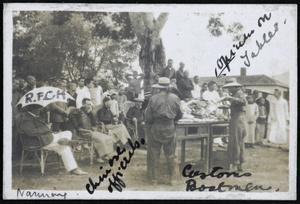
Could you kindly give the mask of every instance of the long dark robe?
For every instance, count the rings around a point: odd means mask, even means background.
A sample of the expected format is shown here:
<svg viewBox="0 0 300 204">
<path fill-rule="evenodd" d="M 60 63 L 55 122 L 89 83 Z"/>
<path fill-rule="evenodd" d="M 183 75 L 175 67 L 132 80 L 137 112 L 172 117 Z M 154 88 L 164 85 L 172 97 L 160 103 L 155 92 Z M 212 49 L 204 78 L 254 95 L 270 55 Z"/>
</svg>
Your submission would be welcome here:
<svg viewBox="0 0 300 204">
<path fill-rule="evenodd" d="M 245 161 L 244 152 L 244 139 L 246 135 L 246 119 L 245 110 L 246 100 L 244 94 L 242 90 L 238 90 L 238 91 L 232 96 L 236 98 L 236 100 L 231 101 L 231 113 L 230 128 L 229 133 L 230 131 L 228 146 L 227 150 L 228 156 L 228 160 L 230 164 L 241 164 Z"/>
</svg>

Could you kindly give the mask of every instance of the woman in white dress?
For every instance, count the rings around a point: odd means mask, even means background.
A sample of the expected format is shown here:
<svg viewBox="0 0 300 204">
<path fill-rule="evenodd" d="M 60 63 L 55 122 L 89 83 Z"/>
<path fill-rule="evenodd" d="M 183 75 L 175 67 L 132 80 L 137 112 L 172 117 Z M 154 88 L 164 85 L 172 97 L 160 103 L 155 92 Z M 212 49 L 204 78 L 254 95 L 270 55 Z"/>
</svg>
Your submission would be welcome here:
<svg viewBox="0 0 300 204">
<path fill-rule="evenodd" d="M 269 118 L 270 127 L 269 142 L 281 145 L 286 144 L 287 140 L 287 126 L 289 122 L 289 118 L 287 101 L 281 97 L 281 91 L 276 89 L 274 94 L 276 98 L 271 104 Z"/>
</svg>

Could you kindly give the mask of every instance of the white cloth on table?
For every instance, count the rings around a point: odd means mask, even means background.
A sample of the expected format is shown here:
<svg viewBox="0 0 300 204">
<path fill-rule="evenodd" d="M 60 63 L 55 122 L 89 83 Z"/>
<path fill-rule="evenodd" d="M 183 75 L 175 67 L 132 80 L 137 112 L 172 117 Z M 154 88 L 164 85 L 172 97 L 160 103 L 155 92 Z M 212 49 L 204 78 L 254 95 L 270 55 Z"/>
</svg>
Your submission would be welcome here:
<svg viewBox="0 0 300 204">
<path fill-rule="evenodd" d="M 209 108 L 210 112 L 217 111 L 218 111 L 217 104 L 218 100 L 220 99 L 219 94 L 214 90 L 215 91 L 210 91 L 208 90 L 203 93 L 202 98 L 207 101 L 209 101 Z M 223 143 L 221 139 L 222 138 L 215 138 L 214 141 L 214 143 L 216 143 L 220 145 L 224 144 Z"/>
<path fill-rule="evenodd" d="M 268 120 L 271 122 L 270 126 L 269 141 L 278 144 L 285 144 L 287 141 L 287 120 L 289 120 L 288 108 L 287 101 L 281 97 L 280 99 L 276 99 L 271 103 L 270 112 Z"/>
<path fill-rule="evenodd" d="M 77 164 L 75 160 L 71 150 L 69 146 L 63 145 L 58 144 L 57 142 L 61 139 L 66 139 L 71 140 L 72 138 L 72 133 L 69 131 L 62 131 L 64 132 L 54 133 L 53 134 L 53 141 L 48 145 L 43 148 L 46 149 L 52 150 L 56 152 L 60 155 L 61 155 L 62 159 L 63 162 L 65 167 L 68 172 L 77 168 L 78 168 Z"/>
<path fill-rule="evenodd" d="M 215 91 L 210 91 L 208 90 L 204 92 L 202 98 L 205 100 L 210 102 L 209 104 L 209 108 L 210 112 L 216 111 L 218 110 L 217 105 L 218 100 L 220 100 L 219 94 L 214 90 Z"/>
<path fill-rule="evenodd" d="M 87 98 L 91 99 L 91 95 L 89 90 L 85 85 L 83 88 L 77 87 L 76 91 L 77 95 L 76 102 L 76 108 L 81 108 L 82 104 L 82 100 L 85 98 Z"/>
</svg>

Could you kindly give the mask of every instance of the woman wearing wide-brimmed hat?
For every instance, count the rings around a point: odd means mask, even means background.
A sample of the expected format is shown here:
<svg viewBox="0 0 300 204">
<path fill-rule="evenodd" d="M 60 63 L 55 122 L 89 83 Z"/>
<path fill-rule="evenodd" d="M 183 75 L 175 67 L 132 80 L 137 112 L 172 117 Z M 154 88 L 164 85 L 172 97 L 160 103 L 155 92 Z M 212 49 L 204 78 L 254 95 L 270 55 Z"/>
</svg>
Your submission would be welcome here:
<svg viewBox="0 0 300 204">
<path fill-rule="evenodd" d="M 231 102 L 230 110 L 231 108 L 230 132 L 228 145 L 227 152 L 228 152 L 229 168 L 231 170 L 237 170 L 242 171 L 242 164 L 244 161 L 244 138 L 246 135 L 246 118 L 245 111 L 246 99 L 242 90 L 242 85 L 236 82 L 236 78 L 231 78 L 231 81 L 222 87 L 228 89 L 232 96 L 228 96 L 223 99 Z"/>
</svg>

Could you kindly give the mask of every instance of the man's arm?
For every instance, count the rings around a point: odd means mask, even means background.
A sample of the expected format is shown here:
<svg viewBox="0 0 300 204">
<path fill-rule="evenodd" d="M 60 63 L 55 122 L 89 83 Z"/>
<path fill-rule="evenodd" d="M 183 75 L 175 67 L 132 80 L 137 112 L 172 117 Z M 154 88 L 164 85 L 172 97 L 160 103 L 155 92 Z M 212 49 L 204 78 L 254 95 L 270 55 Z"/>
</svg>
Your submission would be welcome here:
<svg viewBox="0 0 300 204">
<path fill-rule="evenodd" d="M 183 117 L 183 111 L 180 101 L 181 100 L 177 97 L 176 101 L 177 109 L 177 114 L 174 120 L 175 121 L 177 121 Z"/>
<path fill-rule="evenodd" d="M 127 116 L 126 114 L 127 118 L 133 119 L 131 118 L 134 118 L 133 113 L 134 111 L 132 106 L 128 111 Z"/>
<path fill-rule="evenodd" d="M 125 78 L 127 81 L 129 83 L 131 79 L 130 77 L 131 75 L 130 74 L 126 74 L 125 77 Z"/>
<path fill-rule="evenodd" d="M 141 81 L 144 79 L 145 74 L 143 72 L 142 74 L 141 72 L 140 77 L 137 78 Z"/>
<path fill-rule="evenodd" d="M 152 124 L 153 120 L 152 113 L 152 106 L 153 100 L 150 100 L 154 98 L 150 98 L 146 111 L 145 116 L 145 122 L 148 124 Z"/>
<path fill-rule="evenodd" d="M 106 117 L 104 110 L 101 108 L 97 113 L 98 118 L 100 122 L 112 122 L 115 120 L 112 118 Z"/>
<path fill-rule="evenodd" d="M 65 111 L 62 107 L 58 106 L 57 102 L 52 103 L 50 104 L 50 108 L 51 110 L 59 113 L 62 114 L 66 113 L 66 109 Z"/>
<path fill-rule="evenodd" d="M 25 133 L 28 137 L 36 137 L 42 135 L 48 134 L 51 133 L 51 130 L 45 125 L 41 123 L 40 125 L 36 125 L 34 121 L 30 119 L 24 118 L 23 118 L 21 122 L 20 127 L 21 132 Z"/>
<path fill-rule="evenodd" d="M 68 117 L 69 117 L 69 119 L 74 128 L 78 131 L 80 126 L 77 120 L 78 116 L 79 118 L 79 113 L 80 113 L 79 109 L 75 109 L 71 111 Z"/>
</svg>

